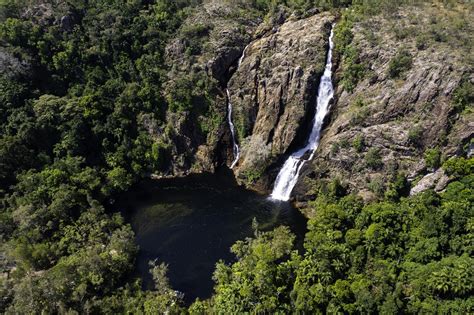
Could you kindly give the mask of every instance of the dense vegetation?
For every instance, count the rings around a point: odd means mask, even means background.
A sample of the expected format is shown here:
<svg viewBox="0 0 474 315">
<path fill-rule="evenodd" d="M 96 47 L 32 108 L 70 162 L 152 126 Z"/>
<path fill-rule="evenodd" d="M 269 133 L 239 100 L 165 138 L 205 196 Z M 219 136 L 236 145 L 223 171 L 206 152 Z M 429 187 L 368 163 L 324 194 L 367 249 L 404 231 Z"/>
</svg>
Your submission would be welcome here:
<svg viewBox="0 0 474 315">
<path fill-rule="evenodd" d="M 230 266 L 220 262 L 215 270 L 216 294 L 210 301 L 195 303 L 190 309 L 198 313 L 203 311 L 221 313 L 243 313 L 253 311 L 264 313 L 287 313 L 291 311 L 299 311 L 303 313 L 381 313 L 385 314 L 410 313 L 469 313 L 474 310 L 473 227 L 474 158 L 467 160 L 462 158 L 448 160 L 443 167 L 454 179 L 442 194 L 437 194 L 432 191 L 408 198 L 390 195 L 383 201 L 365 204 L 355 195 L 345 195 L 340 183 L 334 182 L 320 188 L 318 197 L 310 206 L 316 215 L 308 221 L 309 230 L 305 240 L 305 253 L 301 256 L 292 246 L 294 237 L 285 227 L 269 232 L 255 232 L 255 238 L 236 243 L 232 248 L 239 260 Z"/>
<path fill-rule="evenodd" d="M 59 2 L 1 1 L 0 41 L 2 46 L 0 88 L 1 107 L 0 118 L 0 182 L 2 202 L 1 229 L 2 245 L 2 269 L 10 270 L 9 279 L 2 279 L 2 296 L 0 307 L 14 313 L 33 313 L 37 311 L 95 310 L 114 302 L 109 297 L 102 302 L 99 298 L 129 291 L 115 291 L 124 284 L 124 277 L 132 268 L 136 250 L 131 229 L 118 214 L 108 215 L 103 208 L 114 195 L 126 189 L 136 180 L 153 170 L 159 169 L 164 159 L 164 149 L 152 139 L 147 129 L 163 120 L 167 105 L 160 92 L 165 67 L 163 60 L 165 43 L 176 30 L 193 1 L 165 1 L 75 1 Z M 155 294 L 168 295 L 166 286 L 161 286 Z M 140 293 L 143 299 L 154 293 Z M 132 285 L 129 290 L 136 290 L 140 286 Z"/>
<path fill-rule="evenodd" d="M 167 70 L 172 66 L 164 62 L 165 45 L 178 31 L 190 37 L 188 54 L 198 54 L 201 43 L 197 40 L 206 29 L 179 30 L 181 23 L 200 0 L 30 1 L 0 0 L 0 233 L 1 243 L 0 266 L 5 275 L 0 278 L 0 312 L 25 314 L 78 312 L 109 313 L 138 313 L 185 312 L 178 295 L 168 284 L 165 264 L 151 263 L 150 268 L 155 284 L 155 290 L 142 291 L 140 283 L 129 278 L 137 249 L 133 240 L 133 232 L 120 215 L 107 212 L 107 204 L 136 181 L 165 167 L 169 152 L 166 144 L 155 140 L 150 131 L 166 126 L 165 114 L 168 110 L 179 113 L 191 111 L 194 104 L 189 84 L 202 79 L 193 77 L 173 87 L 166 98 L 162 92 Z M 294 251 L 293 238 L 287 227 L 264 233 L 255 228 L 255 237 L 235 244 L 232 249 L 239 260 L 234 264 L 217 263 L 215 296 L 209 301 L 196 301 L 189 310 L 198 313 L 209 311 L 227 313 L 251 311 L 286 313 L 291 310 L 349 312 L 450 312 L 473 312 L 473 211 L 473 159 L 452 159 L 443 164 L 454 180 L 441 195 L 431 192 L 410 198 L 401 198 L 398 188 L 388 194 L 387 200 L 366 205 L 353 195 L 346 195 L 336 187 L 324 187 L 311 206 L 318 210 L 309 225 L 304 255 Z M 335 34 L 342 44 L 339 52 L 348 69 L 342 83 L 349 89 L 363 76 L 364 68 L 351 45 L 346 20 Z M 282 4 L 302 12 L 315 6 L 329 9 L 348 6 L 352 1 L 296 0 L 286 1 L 242 0 L 263 16 Z M 472 101 L 472 84 L 466 83 L 459 91 L 456 105 L 463 111 Z M 353 1 L 361 10 L 390 9 L 393 1 Z M 409 57 L 401 51 L 391 67 L 391 75 L 398 76 L 410 65 Z M 438 151 L 426 152 L 430 166 L 434 168 L 441 164 Z M 367 166 L 377 168 L 381 162 L 375 150 L 367 159 Z M 362 138 L 352 144 L 358 148 L 364 145 Z M 202 89 L 211 88 L 203 82 Z"/>
</svg>

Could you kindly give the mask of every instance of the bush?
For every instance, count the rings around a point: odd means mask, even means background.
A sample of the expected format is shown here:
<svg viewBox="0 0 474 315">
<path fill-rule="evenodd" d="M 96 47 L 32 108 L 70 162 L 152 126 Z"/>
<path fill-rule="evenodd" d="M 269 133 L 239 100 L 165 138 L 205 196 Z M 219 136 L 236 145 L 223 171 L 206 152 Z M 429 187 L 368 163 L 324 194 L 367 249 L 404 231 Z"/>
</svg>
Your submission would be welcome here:
<svg viewBox="0 0 474 315">
<path fill-rule="evenodd" d="M 412 33 L 412 29 L 411 28 L 403 27 L 395 27 L 394 30 L 395 36 L 397 40 L 401 40 L 406 38 Z"/>
<path fill-rule="evenodd" d="M 426 150 L 424 156 L 424 157 L 427 167 L 434 169 L 438 168 L 440 165 L 441 157 L 441 153 L 438 147 L 435 148 Z"/>
<path fill-rule="evenodd" d="M 421 34 L 416 37 L 416 46 L 418 50 L 423 50 L 427 48 L 429 40 L 428 36 L 424 35 L 426 34 Z"/>
<path fill-rule="evenodd" d="M 455 90 L 454 95 L 453 101 L 456 112 L 461 112 L 469 105 L 473 106 L 472 105 L 474 102 L 474 84 L 466 80 Z"/>
<path fill-rule="evenodd" d="M 345 50 L 343 58 L 343 62 L 342 83 L 343 87 L 349 92 L 353 91 L 359 81 L 364 77 L 365 71 L 365 66 L 361 62 L 359 58 L 359 53 L 356 48 L 351 45 L 349 45 Z"/>
<path fill-rule="evenodd" d="M 384 181 L 382 177 L 380 176 L 376 176 L 378 177 L 374 177 L 368 184 L 368 187 L 370 191 L 371 191 L 379 197 L 382 197 L 384 193 L 385 189 L 384 185 Z"/>
<path fill-rule="evenodd" d="M 359 125 L 361 125 L 368 116 L 369 116 L 370 112 L 368 108 L 363 107 L 363 108 L 358 109 L 354 114 L 353 112 L 350 122 L 352 126 Z"/>
<path fill-rule="evenodd" d="M 348 139 L 346 138 L 344 138 L 340 140 L 340 147 L 343 148 L 347 149 L 350 145 Z"/>
<path fill-rule="evenodd" d="M 191 81 L 187 78 L 182 77 L 177 79 L 172 83 L 173 85 L 170 92 L 167 96 L 167 101 L 169 105 L 169 109 L 174 112 L 178 112 L 189 111 L 193 107 L 192 100 L 192 89 L 193 85 Z"/>
<path fill-rule="evenodd" d="M 354 139 L 352 144 L 354 148 L 357 152 L 362 152 L 364 148 L 365 145 L 363 136 L 361 135 L 357 135 Z"/>
<path fill-rule="evenodd" d="M 364 107 L 365 105 L 365 103 L 363 99 L 364 98 L 358 97 L 357 96 L 356 100 L 355 100 L 353 105 L 356 107 Z"/>
<path fill-rule="evenodd" d="M 411 54 L 407 51 L 406 50 L 402 50 L 390 61 L 389 66 L 388 73 L 391 78 L 398 78 L 404 72 L 410 69 L 412 65 L 412 58 Z"/>
<path fill-rule="evenodd" d="M 265 169 L 266 168 L 259 168 L 261 169 L 255 168 L 251 169 L 249 169 L 245 171 L 243 175 L 246 179 L 246 181 L 248 184 L 252 184 L 258 181 L 261 177 L 262 176 Z"/>
<path fill-rule="evenodd" d="M 400 197 L 408 195 L 410 190 L 410 185 L 406 178 L 404 174 L 400 173 L 395 176 L 395 177 L 389 184 L 387 189 L 385 192 L 385 198 L 388 200 L 394 201 L 398 201 Z"/>
<path fill-rule="evenodd" d="M 208 36 L 210 30 L 210 26 L 201 23 L 194 25 L 186 25 L 182 30 L 182 34 L 187 43 L 186 53 L 188 56 L 195 55 L 201 53 L 203 42 L 203 38 Z"/>
<path fill-rule="evenodd" d="M 448 40 L 448 36 L 442 27 L 436 24 L 432 26 L 431 31 L 432 38 L 437 42 L 445 42 Z"/>
<path fill-rule="evenodd" d="M 409 130 L 408 135 L 408 140 L 411 144 L 418 145 L 420 144 L 422 139 L 423 133 L 423 128 L 419 126 L 415 126 Z"/>
<path fill-rule="evenodd" d="M 352 28 L 353 24 L 349 16 L 349 12 L 345 11 L 340 21 L 336 26 L 334 30 L 335 45 L 335 49 L 336 53 L 340 54 L 344 54 L 346 48 L 351 44 L 353 37 Z"/>
<path fill-rule="evenodd" d="M 340 198 L 346 195 L 347 193 L 347 185 L 341 182 L 342 181 L 338 178 L 335 178 L 331 180 L 331 181 L 328 185 L 328 191 L 330 195 L 331 196 Z"/>
<path fill-rule="evenodd" d="M 383 165 L 380 153 L 380 149 L 376 148 L 373 147 L 369 149 L 365 157 L 365 162 L 367 166 L 375 170 L 376 169 L 378 169 Z"/>
<path fill-rule="evenodd" d="M 474 171 L 474 158 L 465 159 L 464 157 L 455 157 L 448 160 L 443 164 L 443 168 L 448 175 L 456 177 L 456 178 L 469 175 L 473 173 Z"/>
</svg>

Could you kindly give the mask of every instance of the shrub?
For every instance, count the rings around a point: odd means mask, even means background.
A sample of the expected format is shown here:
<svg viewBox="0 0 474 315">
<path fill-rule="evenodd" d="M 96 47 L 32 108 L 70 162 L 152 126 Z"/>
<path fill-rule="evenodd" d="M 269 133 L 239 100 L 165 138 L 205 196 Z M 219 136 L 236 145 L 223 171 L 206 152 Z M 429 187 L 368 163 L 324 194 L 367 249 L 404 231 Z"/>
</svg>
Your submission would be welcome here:
<svg viewBox="0 0 474 315">
<path fill-rule="evenodd" d="M 445 32 L 442 27 L 437 24 L 436 24 L 431 27 L 431 34 L 433 39 L 437 42 L 446 42 L 448 38 L 447 34 Z"/>
<path fill-rule="evenodd" d="M 394 201 L 398 201 L 400 197 L 408 195 L 410 190 L 410 185 L 405 176 L 403 173 L 398 173 L 395 177 L 389 184 L 387 189 L 385 192 L 385 198 L 388 200 Z"/>
<path fill-rule="evenodd" d="M 453 176 L 457 178 L 464 176 L 471 175 L 474 171 L 474 158 L 465 159 L 464 157 L 455 157 L 448 160 L 443 164 L 443 168 L 449 176 Z"/>
<path fill-rule="evenodd" d="M 408 135 L 408 140 L 411 144 L 418 145 L 421 143 L 422 138 L 423 134 L 423 130 L 422 127 L 418 126 L 415 126 L 409 130 Z"/>
<path fill-rule="evenodd" d="M 170 110 L 174 112 L 181 112 L 190 110 L 192 107 L 192 85 L 191 81 L 187 78 L 180 78 L 175 80 L 169 94 L 167 95 L 167 99 L 169 106 Z"/>
<path fill-rule="evenodd" d="M 461 112 L 469 105 L 473 106 L 472 105 L 474 102 L 474 84 L 468 81 L 464 81 L 455 91 L 453 101 L 455 109 L 457 112 Z"/>
<path fill-rule="evenodd" d="M 345 50 L 343 61 L 342 86 L 349 92 L 352 92 L 355 87 L 360 80 L 364 77 L 365 71 L 365 66 L 361 62 L 359 58 L 359 53 L 356 48 L 351 45 L 349 45 Z"/>
<path fill-rule="evenodd" d="M 425 152 L 424 157 L 427 167 L 435 169 L 439 167 L 440 165 L 441 157 L 441 153 L 438 147 L 435 148 L 431 149 L 427 149 Z"/>
<path fill-rule="evenodd" d="M 376 176 L 378 177 L 374 177 L 368 184 L 368 187 L 370 191 L 371 191 L 379 197 L 382 197 L 384 193 L 385 189 L 384 185 L 384 181 L 382 177 L 380 176 Z"/>
<path fill-rule="evenodd" d="M 263 174 L 263 173 L 265 170 L 265 168 L 252 168 L 254 169 L 249 169 L 244 172 L 244 174 L 243 174 L 246 179 L 247 184 L 252 184 L 256 182 L 260 179 Z"/>
<path fill-rule="evenodd" d="M 361 108 L 354 113 L 353 114 L 350 122 L 352 126 L 362 124 L 367 117 L 368 117 L 370 113 L 369 109 L 364 107 L 365 108 Z"/>
<path fill-rule="evenodd" d="M 365 68 L 359 59 L 359 53 L 355 46 L 352 44 L 353 38 L 352 28 L 353 24 L 352 19 L 354 18 L 351 12 L 348 10 L 343 13 L 342 19 L 337 24 L 334 31 L 335 53 L 342 57 L 342 70 L 343 68 L 341 84 L 348 92 L 352 92 L 359 80 L 364 76 Z"/>
<path fill-rule="evenodd" d="M 207 37 L 211 28 L 211 26 L 200 23 L 193 25 L 185 25 L 182 30 L 182 36 L 186 39 L 187 47 L 185 52 L 187 56 L 195 55 L 199 54 L 202 50 L 203 38 Z"/>
<path fill-rule="evenodd" d="M 364 102 L 363 98 L 359 97 L 358 96 L 354 102 L 354 106 L 357 107 L 363 107 L 365 106 L 365 102 Z"/>
<path fill-rule="evenodd" d="M 344 13 L 340 21 L 336 26 L 334 30 L 335 45 L 335 49 L 336 53 L 343 54 L 345 50 L 351 43 L 353 38 L 353 34 L 351 30 L 353 25 L 348 12 L 344 12 Z"/>
<path fill-rule="evenodd" d="M 367 166 L 373 169 L 377 169 L 381 167 L 382 165 L 382 161 L 380 153 L 380 150 L 377 148 L 373 147 L 369 149 L 365 157 L 365 162 Z"/>
<path fill-rule="evenodd" d="M 407 51 L 406 50 L 402 50 L 390 61 L 389 66 L 388 73 L 391 78 L 398 78 L 404 72 L 410 69 L 412 65 L 412 58 L 411 54 Z"/>
<path fill-rule="evenodd" d="M 426 34 L 421 34 L 416 37 L 416 46 L 418 50 L 423 50 L 427 48 L 429 40 L 428 36 L 424 35 Z"/>
<path fill-rule="evenodd" d="M 338 178 L 333 178 L 329 184 L 328 185 L 328 191 L 330 195 L 336 197 L 340 198 L 346 195 L 347 193 L 347 185 L 342 183 L 340 179 Z"/>
<path fill-rule="evenodd" d="M 394 30 L 395 35 L 396 39 L 401 40 L 407 38 L 411 33 L 412 29 L 404 27 L 395 27 Z"/>
<path fill-rule="evenodd" d="M 352 144 L 354 148 L 357 152 L 362 152 L 364 148 L 365 145 L 363 136 L 361 135 L 357 135 L 354 139 L 352 143 Z"/>
<path fill-rule="evenodd" d="M 349 142 L 347 138 L 344 138 L 340 140 L 340 146 L 341 148 L 345 148 L 345 149 L 349 147 L 350 146 Z"/>
</svg>

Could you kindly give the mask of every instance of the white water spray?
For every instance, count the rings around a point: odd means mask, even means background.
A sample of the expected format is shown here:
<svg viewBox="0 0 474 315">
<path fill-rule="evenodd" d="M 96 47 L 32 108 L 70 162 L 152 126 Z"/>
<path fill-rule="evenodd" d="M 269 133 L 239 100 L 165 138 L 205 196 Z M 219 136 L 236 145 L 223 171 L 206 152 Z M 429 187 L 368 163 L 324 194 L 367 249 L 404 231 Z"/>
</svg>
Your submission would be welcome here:
<svg viewBox="0 0 474 315">
<path fill-rule="evenodd" d="M 230 169 L 232 169 L 237 163 L 240 157 L 240 149 L 237 143 L 235 133 L 235 128 L 232 119 L 232 105 L 230 99 L 230 94 L 228 89 L 226 89 L 227 100 L 228 108 L 228 122 L 231 133 L 233 145 L 233 153 L 234 159 L 232 163 L 231 164 Z M 249 46 L 248 44 L 244 49 L 240 58 L 239 57 L 237 68 L 240 67 L 241 64 L 245 56 L 246 51 Z"/>
<path fill-rule="evenodd" d="M 325 69 L 318 88 L 318 93 L 316 103 L 316 110 L 312 128 L 307 144 L 301 149 L 291 154 L 284 164 L 277 177 L 275 183 L 271 196 L 272 199 L 280 200 L 284 201 L 289 200 L 292 191 L 298 179 L 300 171 L 305 163 L 313 158 L 315 152 L 319 144 L 321 130 L 325 117 L 329 110 L 329 103 L 333 97 L 332 70 L 333 32 L 334 24 L 330 32 L 329 43 L 329 47 Z M 305 159 L 309 151 L 310 153 L 309 158 Z"/>
</svg>

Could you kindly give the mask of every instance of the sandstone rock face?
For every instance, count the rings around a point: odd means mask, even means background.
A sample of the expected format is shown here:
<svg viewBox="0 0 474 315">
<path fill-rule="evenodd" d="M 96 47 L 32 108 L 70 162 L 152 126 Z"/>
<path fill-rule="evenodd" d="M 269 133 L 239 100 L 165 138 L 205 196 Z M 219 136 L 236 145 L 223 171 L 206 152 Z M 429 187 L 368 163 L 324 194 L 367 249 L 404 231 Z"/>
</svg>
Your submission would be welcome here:
<svg viewBox="0 0 474 315">
<path fill-rule="evenodd" d="M 335 104 L 332 109 L 331 119 L 323 134 L 318 150 L 313 161 L 305 165 L 294 191 L 297 201 L 302 202 L 314 197 L 313 186 L 323 181 L 338 179 L 347 184 L 350 191 L 361 192 L 362 197 L 368 197 L 367 191 L 375 192 L 377 186 L 387 187 L 397 174 L 411 175 L 412 179 L 421 177 L 429 171 L 423 162 L 425 149 L 437 147 L 448 155 L 459 154 L 473 136 L 474 130 L 472 123 L 474 119 L 472 111 L 455 112 L 453 105 L 455 90 L 466 77 L 472 82 L 474 78 L 465 59 L 466 51 L 445 42 L 432 40 L 423 48 L 416 44 L 416 32 L 401 39 L 395 32 L 396 26 L 422 31 L 423 24 L 429 26 L 430 12 L 421 8 L 406 8 L 393 17 L 375 17 L 368 23 L 354 23 L 352 30 L 354 36 L 352 44 L 358 51 L 358 58 L 365 69 L 363 76 L 351 91 L 344 87 L 341 80 L 344 69 L 343 61 L 339 63 L 336 75 Z M 412 58 L 411 66 L 398 77 L 389 76 L 391 62 L 401 50 L 407 51 Z M 425 177 L 412 192 L 424 190 L 427 186 L 434 187 L 438 181 L 443 182 L 438 172 L 434 181 L 432 174 Z"/>
<path fill-rule="evenodd" d="M 327 12 L 298 20 L 291 18 L 262 37 L 252 42 L 247 48 L 244 59 L 229 82 L 230 100 L 233 106 L 234 120 L 241 149 L 241 158 L 235 170 L 238 180 L 255 188 L 265 191 L 271 188 L 271 180 L 276 175 L 271 172 L 278 171 L 274 166 L 293 149 L 303 144 L 308 134 L 315 107 L 315 98 L 320 77 L 324 69 L 329 33 L 334 17 Z"/>
</svg>

